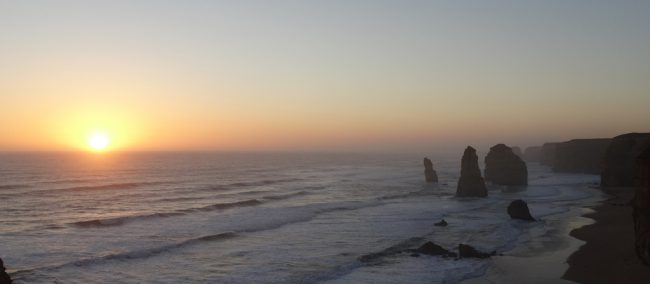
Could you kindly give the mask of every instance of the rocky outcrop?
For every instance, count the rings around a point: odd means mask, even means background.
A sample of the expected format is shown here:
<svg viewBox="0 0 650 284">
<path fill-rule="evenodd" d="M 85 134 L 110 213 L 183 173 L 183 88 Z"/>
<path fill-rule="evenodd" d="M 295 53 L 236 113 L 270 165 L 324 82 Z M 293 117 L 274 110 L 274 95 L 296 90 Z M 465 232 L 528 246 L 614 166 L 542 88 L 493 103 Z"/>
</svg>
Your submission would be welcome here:
<svg viewBox="0 0 650 284">
<path fill-rule="evenodd" d="M 431 160 L 425 157 L 423 162 L 424 164 L 425 170 L 424 170 L 426 182 L 438 182 L 438 177 L 436 172 L 433 168 L 433 164 Z"/>
<path fill-rule="evenodd" d="M 414 252 L 428 255 L 436 256 L 451 257 L 455 257 L 458 255 L 457 254 L 446 249 L 434 243 L 429 241 L 415 250 L 414 251 Z"/>
<path fill-rule="evenodd" d="M 557 172 L 599 174 L 602 172 L 603 164 L 603 159 L 607 149 L 610 144 L 611 140 L 610 138 L 604 138 L 602 139 L 576 139 L 557 144 L 555 150 L 555 156 L 553 164 L 553 171 Z"/>
<path fill-rule="evenodd" d="M 459 179 L 456 194 L 457 197 L 487 197 L 487 191 L 484 180 L 481 176 L 481 172 L 478 163 L 478 157 L 475 149 L 468 145 L 464 152 L 461 163 L 461 175 Z"/>
<path fill-rule="evenodd" d="M 440 222 L 434 223 L 434 227 L 435 226 L 445 227 L 449 225 L 448 224 L 443 218 Z"/>
<path fill-rule="evenodd" d="M 555 160 L 556 152 L 556 148 L 559 143 L 551 142 L 547 143 L 545 143 L 542 145 L 540 158 L 539 162 L 544 165 L 551 166 L 553 166 Z"/>
<path fill-rule="evenodd" d="M 523 159 L 528 162 L 540 162 L 541 156 L 541 151 L 542 147 L 540 146 L 532 146 L 526 148 L 523 155 Z"/>
<path fill-rule="evenodd" d="M 496 250 L 491 253 L 487 253 L 481 252 L 477 250 L 473 247 L 468 245 L 463 244 L 459 244 L 458 247 L 459 254 L 460 258 L 488 258 L 492 256 L 496 255 Z"/>
<path fill-rule="evenodd" d="M 0 259 L 0 284 L 11 284 L 12 282 L 12 281 L 9 275 L 6 273 L 5 269 L 4 264 L 1 258 Z"/>
<path fill-rule="evenodd" d="M 522 200 L 515 200 L 510 203 L 510 204 L 507 209 L 507 213 L 509 214 L 512 219 L 517 219 L 529 221 L 535 221 L 535 220 L 531 215 L 528 207 L 526 202 Z"/>
<path fill-rule="evenodd" d="M 485 159 L 485 180 L 490 181 L 495 184 L 506 185 L 527 185 L 528 175 L 526 164 L 520 157 L 513 152 L 511 148 L 503 144 L 497 144 L 491 148 Z"/>
<path fill-rule="evenodd" d="M 633 216 L 635 236 L 635 248 L 637 256 L 647 265 L 650 265 L 650 147 L 649 147 L 637 157 L 637 163 L 638 167 L 637 174 L 637 184 L 633 201 Z"/>
<path fill-rule="evenodd" d="M 634 186 L 637 175 L 636 163 L 636 159 L 645 148 L 650 147 L 650 133 L 630 133 L 628 134 L 620 135 L 613 138 L 612 141 L 606 151 L 604 159 L 604 168 L 601 174 L 601 186 L 606 186 L 615 187 L 613 186 L 629 187 Z"/>
</svg>

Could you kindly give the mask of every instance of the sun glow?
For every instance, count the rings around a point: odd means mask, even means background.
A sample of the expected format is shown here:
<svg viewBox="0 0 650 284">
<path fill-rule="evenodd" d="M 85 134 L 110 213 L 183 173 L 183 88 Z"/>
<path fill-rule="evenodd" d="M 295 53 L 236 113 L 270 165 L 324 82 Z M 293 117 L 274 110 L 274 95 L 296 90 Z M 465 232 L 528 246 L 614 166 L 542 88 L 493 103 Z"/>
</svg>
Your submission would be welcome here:
<svg viewBox="0 0 650 284">
<path fill-rule="evenodd" d="M 92 150 L 97 151 L 101 151 L 106 150 L 110 143 L 110 140 L 107 134 L 103 133 L 92 133 L 88 138 L 88 145 Z"/>
</svg>

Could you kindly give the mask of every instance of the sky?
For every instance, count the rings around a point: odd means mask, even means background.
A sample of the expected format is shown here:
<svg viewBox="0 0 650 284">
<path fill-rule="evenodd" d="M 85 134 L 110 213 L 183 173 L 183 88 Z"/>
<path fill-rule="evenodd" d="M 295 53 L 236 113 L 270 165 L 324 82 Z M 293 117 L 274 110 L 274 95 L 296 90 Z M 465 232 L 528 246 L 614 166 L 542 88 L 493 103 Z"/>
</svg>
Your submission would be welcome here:
<svg viewBox="0 0 650 284">
<path fill-rule="evenodd" d="M 0 1 L 0 151 L 85 150 L 92 132 L 105 134 L 114 150 L 315 151 L 457 151 L 469 144 L 479 148 L 499 143 L 526 146 L 575 138 L 609 137 L 628 132 L 650 132 L 650 1 L 351 1 L 27 1 Z"/>
</svg>

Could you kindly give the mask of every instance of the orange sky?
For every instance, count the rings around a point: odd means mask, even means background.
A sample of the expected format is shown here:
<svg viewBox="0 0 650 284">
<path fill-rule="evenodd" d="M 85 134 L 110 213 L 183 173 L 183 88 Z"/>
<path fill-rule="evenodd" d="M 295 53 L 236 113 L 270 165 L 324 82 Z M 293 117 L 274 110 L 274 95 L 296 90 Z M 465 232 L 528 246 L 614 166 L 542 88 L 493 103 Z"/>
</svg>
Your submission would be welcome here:
<svg viewBox="0 0 650 284">
<path fill-rule="evenodd" d="M 467 143 L 485 147 L 499 142 L 524 146 L 574 138 L 609 137 L 630 131 L 650 131 L 650 55 L 647 51 L 650 41 L 648 5 L 643 3 L 611 4 L 605 1 L 558 3 L 485 3 L 411 2 L 407 4 L 370 2 L 363 5 L 340 0 L 323 3 L 278 2 L 210 3 L 190 1 L 163 3 L 153 1 L 100 3 L 78 1 L 31 3 L 19 1 L 0 4 L 0 151 L 35 150 L 86 150 L 89 133 L 100 131 L 110 136 L 112 150 L 318 150 L 431 151 L 463 148 Z"/>
</svg>

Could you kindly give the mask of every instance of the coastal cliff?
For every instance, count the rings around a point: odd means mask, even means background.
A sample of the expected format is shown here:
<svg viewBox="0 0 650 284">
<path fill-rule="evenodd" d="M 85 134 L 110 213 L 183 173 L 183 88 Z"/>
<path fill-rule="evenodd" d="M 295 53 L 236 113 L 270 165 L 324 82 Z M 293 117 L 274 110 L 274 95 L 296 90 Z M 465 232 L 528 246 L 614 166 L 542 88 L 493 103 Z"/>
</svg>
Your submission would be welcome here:
<svg viewBox="0 0 650 284">
<path fill-rule="evenodd" d="M 645 151 L 638 156 L 637 161 L 638 166 L 637 177 L 637 184 L 633 201 L 633 214 L 635 237 L 635 248 L 637 256 L 647 265 L 650 265 L 650 146 Z"/>
<path fill-rule="evenodd" d="M 604 168 L 601 175 L 601 186 L 614 187 L 629 187 L 634 186 L 637 173 L 636 166 L 636 159 L 645 148 L 650 147 L 650 133 L 629 133 L 614 137 L 605 153 L 604 162 Z"/>
<path fill-rule="evenodd" d="M 603 164 L 603 160 L 606 150 L 612 140 L 608 138 L 604 138 L 600 139 L 576 139 L 556 144 L 554 158 L 552 166 L 554 172 L 577 173 L 599 174 L 602 172 Z"/>
</svg>

